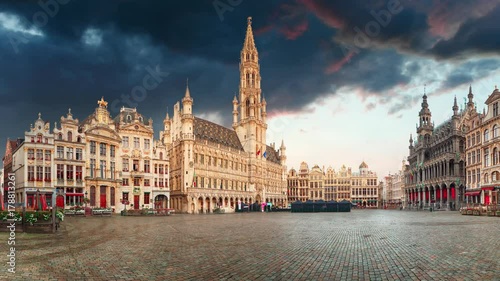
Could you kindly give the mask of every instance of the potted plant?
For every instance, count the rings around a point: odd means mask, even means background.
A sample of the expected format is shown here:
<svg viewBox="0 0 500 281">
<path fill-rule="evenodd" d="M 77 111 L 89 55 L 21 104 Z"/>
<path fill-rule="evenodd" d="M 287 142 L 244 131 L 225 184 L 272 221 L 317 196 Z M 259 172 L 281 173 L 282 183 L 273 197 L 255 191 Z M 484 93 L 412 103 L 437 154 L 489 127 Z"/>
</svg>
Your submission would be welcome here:
<svg viewBox="0 0 500 281">
<path fill-rule="evenodd" d="M 64 213 L 60 211 L 57 211 L 56 213 L 56 217 L 61 221 L 65 220 L 64 219 Z"/>
<path fill-rule="evenodd" d="M 38 220 L 34 213 L 30 213 L 26 215 L 26 222 L 27 222 L 31 225 L 32 225 L 36 222 L 38 221 Z"/>
<path fill-rule="evenodd" d="M 213 209 L 213 213 L 216 214 L 221 214 L 225 213 L 225 210 L 218 207 L 217 207 Z"/>
</svg>

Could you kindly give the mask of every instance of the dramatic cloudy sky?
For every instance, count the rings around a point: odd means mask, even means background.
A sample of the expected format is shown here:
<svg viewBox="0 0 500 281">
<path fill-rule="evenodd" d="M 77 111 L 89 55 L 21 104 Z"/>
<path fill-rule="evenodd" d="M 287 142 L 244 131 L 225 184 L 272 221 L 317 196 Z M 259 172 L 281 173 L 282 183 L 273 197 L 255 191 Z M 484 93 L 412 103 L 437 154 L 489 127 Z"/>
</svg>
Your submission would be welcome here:
<svg viewBox="0 0 500 281">
<path fill-rule="evenodd" d="M 484 101 L 500 80 L 500 45 L 500 0 L 406 0 L 342 1 L 308 0 L 276 1 L 224 0 L 174 1 L 117 0 L 113 1 L 40 0 L 51 4 L 44 8 L 35 1 L 0 1 L 0 135 L 2 148 L 8 136 L 12 139 L 22 136 L 41 111 L 43 119 L 54 123 L 70 108 L 75 116 L 82 119 L 92 112 L 101 96 L 110 102 L 113 116 L 121 106 L 134 107 L 155 121 L 157 131 L 166 112 L 183 95 L 187 76 L 195 102 L 194 110 L 196 114 L 227 126 L 231 125 L 232 97 L 237 92 L 239 55 L 243 42 L 248 16 L 252 16 L 262 71 L 262 88 L 268 102 L 269 120 L 268 141 L 280 143 L 284 137 L 288 153 L 288 166 L 297 168 L 301 161 L 338 168 L 343 164 L 356 168 L 364 160 L 380 176 L 397 171 L 407 153 L 409 135 L 414 132 L 425 84 L 435 125 L 449 118 L 455 95 L 461 106 L 471 83 L 480 111 L 484 106 Z M 125 101 L 122 96 L 130 96 L 132 89 L 142 84 L 148 70 L 157 69 L 169 75 L 158 76 L 160 83 L 148 91 L 145 99 Z"/>
</svg>

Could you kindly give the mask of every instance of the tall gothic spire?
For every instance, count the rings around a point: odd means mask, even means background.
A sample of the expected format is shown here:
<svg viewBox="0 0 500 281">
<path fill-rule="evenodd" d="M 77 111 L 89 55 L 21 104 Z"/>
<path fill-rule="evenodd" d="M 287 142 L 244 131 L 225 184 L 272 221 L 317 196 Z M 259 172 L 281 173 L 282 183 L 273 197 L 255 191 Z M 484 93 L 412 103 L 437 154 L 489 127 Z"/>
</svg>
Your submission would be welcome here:
<svg viewBox="0 0 500 281">
<path fill-rule="evenodd" d="M 452 108 L 452 109 L 454 113 L 454 115 L 457 115 L 458 113 L 459 108 L 457 103 L 457 99 L 455 95 L 454 100 L 454 104 Z"/>
<path fill-rule="evenodd" d="M 432 115 L 427 101 L 427 97 L 425 89 L 425 85 L 424 87 L 424 91 L 423 100 L 421 104 L 421 109 L 419 113 L 419 124 L 417 128 L 417 132 L 420 136 L 421 135 L 431 134 L 433 129 L 433 124 L 431 121 L 431 117 Z"/>
<path fill-rule="evenodd" d="M 189 82 L 187 77 L 186 84 L 185 98 L 191 98 L 190 93 L 189 86 Z"/>
<path fill-rule="evenodd" d="M 422 95 L 423 100 L 421 104 L 422 109 L 424 109 L 428 108 L 428 105 L 426 91 L 426 87 L 424 84 L 424 92 L 423 97 Z"/>
<path fill-rule="evenodd" d="M 474 104 L 473 99 L 474 96 L 472 92 L 472 87 L 470 84 L 468 96 L 468 101 L 467 106 L 470 108 L 474 108 Z"/>
<path fill-rule="evenodd" d="M 247 51 L 256 51 L 256 50 L 253 33 L 251 23 L 252 25 L 252 17 L 248 17 L 247 22 L 247 28 L 246 35 L 244 43 L 244 47 L 243 49 Z"/>
</svg>

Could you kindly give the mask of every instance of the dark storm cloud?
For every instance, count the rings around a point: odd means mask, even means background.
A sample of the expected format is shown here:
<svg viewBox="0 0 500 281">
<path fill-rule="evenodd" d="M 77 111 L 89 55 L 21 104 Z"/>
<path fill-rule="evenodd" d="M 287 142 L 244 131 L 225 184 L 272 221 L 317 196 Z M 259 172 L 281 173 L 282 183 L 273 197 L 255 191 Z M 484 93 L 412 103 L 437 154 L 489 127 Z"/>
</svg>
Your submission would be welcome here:
<svg viewBox="0 0 500 281">
<path fill-rule="evenodd" d="M 47 22 L 41 29 L 51 37 L 62 37 L 72 41 L 80 40 L 83 33 L 88 27 L 106 29 L 113 27 L 119 32 L 128 35 L 148 35 L 153 44 L 159 44 L 180 53 L 211 58 L 234 64 L 234 54 L 238 54 L 243 40 L 242 33 L 245 27 L 247 16 L 253 16 L 256 29 L 260 28 L 269 16 L 282 1 L 268 1 L 265 10 L 249 1 L 224 0 L 174 1 L 99 1 L 95 0 L 85 1 L 74 0 L 60 6 L 58 13 Z M 41 9 L 38 5 L 15 2 L 0 3 L 0 9 L 15 13 L 33 24 L 33 15 Z M 223 3 L 228 9 L 216 10 L 213 3 Z M 218 14 L 223 14 L 222 21 Z M 231 3 L 238 4 L 233 7 Z"/>
<path fill-rule="evenodd" d="M 386 1 L 364 1 L 360 0 L 344 2 L 338 1 L 312 0 L 300 0 L 304 5 L 327 25 L 338 30 L 338 35 L 334 38 L 338 43 L 353 46 L 357 49 L 367 49 L 390 45 L 394 47 L 409 49 L 419 49 L 430 43 L 426 38 L 428 25 L 426 21 L 427 17 L 424 13 L 414 10 L 408 5 L 407 1 L 390 0 Z"/>
<path fill-rule="evenodd" d="M 366 33 L 366 25 L 375 20 L 373 12 L 381 16 L 390 1 L 318 1 L 310 0 L 288 1 L 211 0 L 189 1 L 80 1 L 74 0 L 60 6 L 56 14 L 48 18 L 47 23 L 37 28 L 44 36 L 23 35 L 28 41 L 19 44 L 19 53 L 15 53 L 8 39 L 21 34 L 0 28 L 0 93 L 5 111 L 0 114 L 3 121 L 15 116 L 15 124 L 2 124 L 1 138 L 20 135 L 36 117 L 38 110 L 53 123 L 71 107 L 74 114 L 81 119 L 92 113 L 98 99 L 103 96 L 111 103 L 118 100 L 117 106 L 135 107 L 147 117 L 153 117 L 158 132 L 167 108 L 182 98 L 188 76 L 195 113 L 219 112 L 226 127 L 231 124 L 232 98 L 238 91 L 239 57 L 245 33 L 247 15 L 252 17 L 261 66 L 263 92 L 268 102 L 269 115 L 314 111 L 313 103 L 322 101 L 342 87 L 362 89 L 362 95 L 386 96 L 394 86 L 407 84 L 421 70 L 419 64 L 406 65 L 401 50 L 418 54 L 428 54 L 429 45 L 440 39 L 433 36 L 436 28 L 454 26 L 460 19 L 448 16 L 447 11 L 439 8 L 430 25 L 427 15 L 433 1 L 401 1 L 402 10 L 392 16 L 376 36 L 371 36 L 368 47 L 359 46 L 354 49 L 345 49 L 349 45 L 356 45 L 356 26 Z M 158 66 L 169 75 L 151 91 L 143 101 L 131 103 L 124 102 L 121 95 L 130 95 L 135 86 L 141 85 L 149 70 Z M 20 24 L 26 29 L 32 28 L 33 16 L 43 9 L 34 1 L 2 1 L 0 11 L 27 19 Z M 471 18 L 467 26 L 459 30 L 478 30 L 487 23 L 479 18 Z M 82 37 L 90 29 L 95 30 L 94 45 L 86 45 Z M 462 70 L 449 79 L 458 83 Z M 393 113 L 411 103 L 405 100 Z M 450 2 L 455 15 L 460 7 Z M 111 108 L 112 114 L 116 116 L 117 110 Z"/>
<path fill-rule="evenodd" d="M 390 115 L 394 115 L 400 112 L 405 109 L 410 109 L 415 108 L 415 107 L 419 102 L 421 98 L 419 95 L 401 95 L 396 98 L 396 100 L 389 109 L 388 114 Z"/>
<path fill-rule="evenodd" d="M 443 88 L 451 88 L 464 84 L 468 84 L 468 83 L 473 81 L 473 76 L 467 73 L 454 73 L 449 76 L 446 79 L 442 87 Z"/>
<path fill-rule="evenodd" d="M 366 1 L 359 0 L 346 2 L 338 1 L 314 0 L 300 0 L 305 6 L 325 24 L 339 31 L 335 39 L 338 43 L 353 46 L 359 49 L 382 48 L 394 48 L 402 52 L 434 57 L 442 59 L 464 59 L 472 55 L 491 54 L 499 54 L 500 44 L 497 39 L 500 35 L 500 28 L 497 22 L 497 16 L 500 11 L 500 0 L 490 1 L 481 0 L 477 1 L 468 0 L 460 1 L 412 1 L 408 0 Z"/>
<path fill-rule="evenodd" d="M 445 78 L 443 85 L 441 87 L 442 91 L 450 88 L 454 88 L 461 85 L 467 85 L 471 83 L 476 80 L 486 76 L 491 72 L 497 70 L 500 60 L 496 59 L 480 59 L 480 60 L 463 63 L 459 65 L 453 70 L 449 76 Z"/>
<path fill-rule="evenodd" d="M 500 12 L 500 1 L 492 1 L 489 3 L 495 3 L 498 5 L 489 11 L 485 16 L 469 20 L 463 23 L 453 37 L 447 40 L 441 40 L 429 51 L 434 55 L 441 58 L 466 58 L 472 55 L 487 54 L 500 54 L 500 43 L 498 39 L 500 36 L 500 27 L 498 23 L 498 15 Z"/>
</svg>

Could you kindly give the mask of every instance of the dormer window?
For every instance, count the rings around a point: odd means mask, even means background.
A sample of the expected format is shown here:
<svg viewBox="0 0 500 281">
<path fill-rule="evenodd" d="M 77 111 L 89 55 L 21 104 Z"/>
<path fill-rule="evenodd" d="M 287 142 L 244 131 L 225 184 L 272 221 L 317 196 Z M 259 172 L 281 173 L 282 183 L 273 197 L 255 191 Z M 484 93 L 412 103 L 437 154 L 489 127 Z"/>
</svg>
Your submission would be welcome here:
<svg viewBox="0 0 500 281">
<path fill-rule="evenodd" d="M 70 131 L 68 131 L 67 136 L 67 141 L 71 142 L 72 140 L 72 132 Z"/>
<path fill-rule="evenodd" d="M 40 134 L 38 135 L 37 136 L 37 143 L 41 143 L 42 141 L 42 135 Z"/>
<path fill-rule="evenodd" d="M 129 123 L 132 119 L 131 115 L 127 115 L 127 120 Z"/>
<path fill-rule="evenodd" d="M 58 140 L 62 140 L 62 135 L 60 132 L 58 135 Z"/>
<path fill-rule="evenodd" d="M 140 122 L 143 122 L 143 117 L 141 116 L 138 118 Z"/>
<path fill-rule="evenodd" d="M 80 143 L 81 143 L 81 138 L 79 135 L 77 138 L 77 142 Z"/>
</svg>

